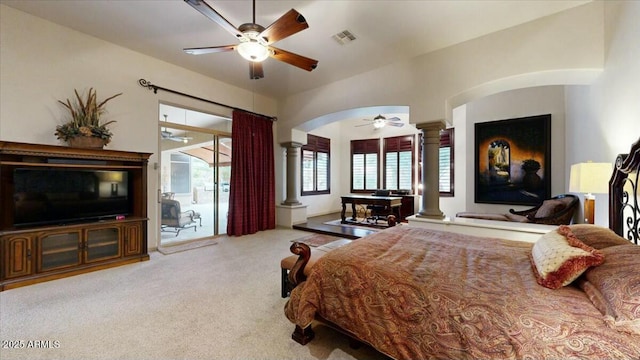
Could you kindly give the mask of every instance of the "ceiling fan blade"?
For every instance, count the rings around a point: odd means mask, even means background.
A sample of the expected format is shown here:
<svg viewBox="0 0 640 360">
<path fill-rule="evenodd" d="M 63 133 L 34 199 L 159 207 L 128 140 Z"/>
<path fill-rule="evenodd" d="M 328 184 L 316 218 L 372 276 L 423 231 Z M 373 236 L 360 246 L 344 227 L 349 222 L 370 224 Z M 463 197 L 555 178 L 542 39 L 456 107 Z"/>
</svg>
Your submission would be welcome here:
<svg viewBox="0 0 640 360">
<path fill-rule="evenodd" d="M 269 46 L 270 56 L 275 59 L 281 61 L 308 71 L 311 71 L 317 67 L 318 61 L 307 57 L 273 47 L 274 46 Z"/>
<path fill-rule="evenodd" d="M 387 125 L 397 127 L 403 127 L 404 125 L 404 123 L 398 122 L 387 122 Z"/>
<path fill-rule="evenodd" d="M 205 16 L 218 24 L 230 33 L 239 39 L 246 36 L 241 32 L 227 20 L 210 6 L 203 0 L 183 0 L 188 4 Z"/>
<path fill-rule="evenodd" d="M 360 125 L 355 125 L 355 127 L 370 126 L 373 124 L 362 124 Z"/>
<path fill-rule="evenodd" d="M 386 119 L 388 121 L 401 121 L 401 119 L 397 117 L 394 117 Z"/>
<path fill-rule="evenodd" d="M 188 48 L 182 49 L 185 53 L 193 55 L 197 55 L 222 52 L 234 51 L 237 45 L 226 45 L 224 46 L 203 47 L 193 48 Z"/>
<path fill-rule="evenodd" d="M 272 44 L 309 27 L 304 16 L 294 9 L 291 9 L 277 20 L 266 28 L 265 30 L 261 32 L 259 36 L 265 40 L 267 44 Z"/>
<path fill-rule="evenodd" d="M 168 138 L 172 136 L 172 133 L 168 131 L 164 130 L 163 129 L 160 133 L 162 138 Z"/>
<path fill-rule="evenodd" d="M 250 72 L 250 79 L 255 80 L 259 79 L 264 78 L 264 74 L 262 64 L 261 62 L 249 62 Z"/>
</svg>

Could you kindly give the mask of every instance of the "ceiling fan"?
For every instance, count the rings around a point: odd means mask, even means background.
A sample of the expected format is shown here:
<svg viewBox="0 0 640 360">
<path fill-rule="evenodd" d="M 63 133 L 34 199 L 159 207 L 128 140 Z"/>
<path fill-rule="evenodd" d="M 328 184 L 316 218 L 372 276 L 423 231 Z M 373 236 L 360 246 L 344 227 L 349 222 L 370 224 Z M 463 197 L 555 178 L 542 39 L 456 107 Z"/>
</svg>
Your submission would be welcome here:
<svg viewBox="0 0 640 360">
<path fill-rule="evenodd" d="M 405 125 L 404 124 L 400 118 L 396 117 L 386 118 L 382 115 L 378 115 L 372 119 L 362 119 L 370 123 L 355 126 L 358 127 L 372 125 L 378 130 L 386 125 L 397 127 L 401 127 Z"/>
<path fill-rule="evenodd" d="M 174 134 L 166 129 L 168 128 L 162 128 L 160 133 L 163 140 L 168 140 L 185 143 L 188 143 L 188 141 L 193 139 L 193 137 L 183 136 L 178 136 L 172 135 Z M 167 119 L 168 115 L 164 114 L 165 122 L 167 122 Z"/>
<path fill-rule="evenodd" d="M 259 79 L 264 77 L 262 63 L 268 56 L 308 71 L 311 71 L 317 67 L 319 61 L 271 46 L 272 44 L 309 27 L 304 16 L 294 9 L 290 10 L 266 28 L 255 23 L 255 0 L 253 0 L 253 22 L 243 24 L 236 28 L 227 20 L 203 0 L 183 0 L 205 16 L 218 24 L 237 38 L 241 43 L 234 45 L 192 48 L 182 49 L 188 54 L 196 55 L 237 50 L 242 57 L 250 61 L 250 79 Z"/>
</svg>

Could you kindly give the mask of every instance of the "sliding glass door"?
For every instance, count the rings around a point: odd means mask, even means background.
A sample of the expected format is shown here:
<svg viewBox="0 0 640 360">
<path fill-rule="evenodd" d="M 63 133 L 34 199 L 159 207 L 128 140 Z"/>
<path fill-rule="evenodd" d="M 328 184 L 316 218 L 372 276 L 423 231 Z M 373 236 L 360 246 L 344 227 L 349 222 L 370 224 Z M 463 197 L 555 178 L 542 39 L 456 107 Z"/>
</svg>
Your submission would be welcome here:
<svg viewBox="0 0 640 360">
<path fill-rule="evenodd" d="M 226 216 L 228 208 L 229 180 L 231 161 L 231 142 L 229 133 L 211 128 L 224 126 L 230 128 L 230 120 L 216 116 L 160 104 L 160 177 L 159 200 L 161 204 L 160 219 L 160 233 L 161 245 L 210 237 L 226 233 Z"/>
</svg>

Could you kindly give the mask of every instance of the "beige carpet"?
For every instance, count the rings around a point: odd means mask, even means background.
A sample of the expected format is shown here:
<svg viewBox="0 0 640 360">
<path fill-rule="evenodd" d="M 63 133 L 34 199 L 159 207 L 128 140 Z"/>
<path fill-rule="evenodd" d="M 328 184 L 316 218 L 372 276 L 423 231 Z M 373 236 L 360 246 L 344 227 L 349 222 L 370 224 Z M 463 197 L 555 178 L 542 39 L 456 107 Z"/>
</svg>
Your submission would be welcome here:
<svg viewBox="0 0 640 360">
<path fill-rule="evenodd" d="M 202 240 L 188 241 L 188 242 L 173 244 L 166 246 L 162 246 L 158 247 L 158 252 L 163 253 L 161 254 L 167 255 L 176 253 L 195 249 L 200 248 L 207 246 L 215 245 L 219 242 L 211 239 L 204 239 Z"/>
<path fill-rule="evenodd" d="M 316 326 L 316 338 L 304 347 L 290 339 L 294 326 L 285 318 L 283 309 L 287 300 L 280 297 L 280 260 L 289 254 L 290 240 L 308 236 L 308 232 L 289 229 L 276 229 L 245 236 L 216 238 L 218 244 L 166 256 L 152 251 L 150 260 L 0 292 L 0 340 L 26 344 L 24 348 L 0 348 L 0 358 L 4 360 L 21 359 L 161 359 L 232 359 L 313 359 L 320 360 L 387 359 L 367 346 L 351 349 L 348 339 L 339 333 L 326 327 Z M 29 341 L 49 341 L 53 348 L 26 347 Z"/>
<path fill-rule="evenodd" d="M 299 242 L 304 243 L 311 247 L 316 247 L 321 246 L 339 239 L 341 239 L 341 237 L 334 236 L 322 234 L 313 234 L 298 239 L 290 240 L 293 242 Z"/>
</svg>

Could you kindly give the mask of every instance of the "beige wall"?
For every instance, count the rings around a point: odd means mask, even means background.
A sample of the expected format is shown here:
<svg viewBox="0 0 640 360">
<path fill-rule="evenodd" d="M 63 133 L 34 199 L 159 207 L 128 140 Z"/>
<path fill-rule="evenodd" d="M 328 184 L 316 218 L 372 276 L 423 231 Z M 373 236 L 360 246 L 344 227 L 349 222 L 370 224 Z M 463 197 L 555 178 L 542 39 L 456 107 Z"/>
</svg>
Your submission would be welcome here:
<svg viewBox="0 0 640 360">
<path fill-rule="evenodd" d="M 567 88 L 567 100 L 566 175 L 567 182 L 570 165 L 591 160 L 595 162 L 615 162 L 616 155 L 628 152 L 632 143 L 640 139 L 640 40 L 640 1 L 606 1 L 604 16 L 606 21 L 605 32 L 605 66 L 603 74 L 590 86 L 573 86 Z M 596 195 L 595 212 L 595 223 L 608 227 L 608 201 L 606 194 Z"/>
<path fill-rule="evenodd" d="M 375 70 L 289 97 L 279 102 L 280 119 L 279 132 L 282 141 L 286 141 L 291 129 L 325 114 L 367 106 L 392 105 L 410 105 L 411 123 L 420 123 L 445 119 L 451 120 L 451 108 L 469 100 L 464 94 L 470 92 L 475 98 L 519 87 L 565 84 L 580 84 L 592 81 L 602 68 L 604 56 L 603 39 L 604 35 L 603 6 L 601 2 L 594 2 L 534 21 Z"/>
<path fill-rule="evenodd" d="M 276 101 L 256 95 L 253 109 L 254 98 L 251 92 L 226 84 L 170 64 L 32 16 L 9 7 L 0 5 L 0 134 L 0 140 L 47 144 L 60 144 L 54 135 L 55 127 L 62 122 L 64 112 L 57 100 L 72 97 L 74 88 L 82 91 L 94 86 L 101 98 L 120 92 L 124 94 L 108 103 L 108 118 L 118 121 L 111 128 L 115 135 L 108 149 L 153 153 L 149 168 L 148 214 L 151 219 L 149 223 L 149 246 L 153 248 L 157 246 L 159 226 L 157 220 L 159 211 L 157 206 L 158 172 L 153 166 L 158 161 L 158 109 L 160 101 L 221 115 L 229 115 L 229 110 L 160 91 L 156 94 L 138 85 L 138 79 L 143 78 L 157 85 L 237 107 L 268 114 L 276 114 Z"/>
</svg>

